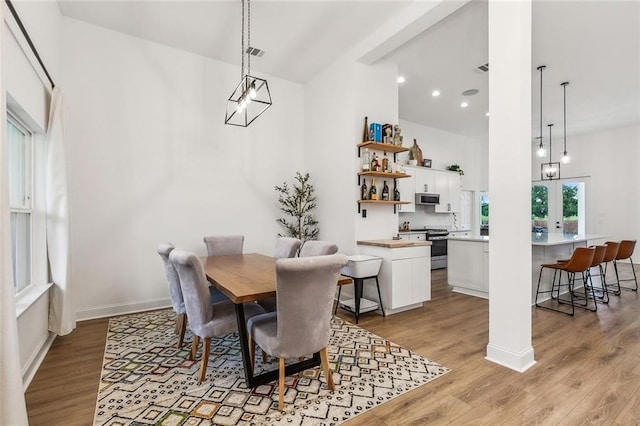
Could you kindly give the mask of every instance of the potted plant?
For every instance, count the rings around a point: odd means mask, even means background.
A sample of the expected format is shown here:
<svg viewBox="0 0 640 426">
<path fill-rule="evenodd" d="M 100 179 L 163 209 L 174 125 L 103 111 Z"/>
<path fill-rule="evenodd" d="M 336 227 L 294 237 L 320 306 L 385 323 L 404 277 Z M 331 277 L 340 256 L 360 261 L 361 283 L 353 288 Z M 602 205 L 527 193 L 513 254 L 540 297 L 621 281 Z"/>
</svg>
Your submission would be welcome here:
<svg viewBox="0 0 640 426">
<path fill-rule="evenodd" d="M 461 176 L 464 175 L 464 172 L 458 164 L 453 164 L 449 166 L 448 165 L 447 170 L 451 171 L 455 171 L 459 173 Z"/>
<path fill-rule="evenodd" d="M 312 240 L 317 240 L 319 233 L 318 222 L 313 216 L 311 212 L 316 206 L 315 188 L 309 183 L 309 174 L 302 175 L 300 172 L 296 172 L 295 181 L 297 182 L 291 187 L 285 182 L 280 186 L 273 187 L 279 194 L 280 209 L 291 218 L 278 218 L 277 222 L 285 228 L 286 233 L 278 236 L 285 236 L 297 238 L 303 241 Z"/>
</svg>

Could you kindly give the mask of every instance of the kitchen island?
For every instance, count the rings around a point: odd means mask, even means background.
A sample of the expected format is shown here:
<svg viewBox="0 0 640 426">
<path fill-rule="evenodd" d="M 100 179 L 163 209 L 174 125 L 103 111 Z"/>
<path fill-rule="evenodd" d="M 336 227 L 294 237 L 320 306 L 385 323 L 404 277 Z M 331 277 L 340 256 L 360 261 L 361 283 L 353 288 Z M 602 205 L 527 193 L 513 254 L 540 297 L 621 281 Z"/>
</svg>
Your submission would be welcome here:
<svg viewBox="0 0 640 426">
<path fill-rule="evenodd" d="M 386 314 L 390 315 L 404 311 L 421 307 L 424 302 L 431 299 L 431 278 L 430 257 L 431 242 L 412 240 L 390 240 L 371 240 L 357 241 L 360 254 L 372 255 L 383 259 L 378 276 L 383 303 Z M 371 298 L 375 300 L 374 290 L 365 288 L 365 296 L 369 294 Z"/>
<path fill-rule="evenodd" d="M 466 236 L 449 237 L 448 256 L 448 283 L 453 287 L 453 291 L 484 298 L 489 298 L 489 236 L 470 235 Z M 566 235 L 558 233 L 532 233 L 531 241 L 532 247 L 532 266 L 531 271 L 532 287 L 531 300 L 534 305 L 537 284 L 541 264 L 550 263 L 556 263 L 558 259 L 565 259 L 570 257 L 576 247 L 603 243 L 606 237 L 598 235 Z M 550 271 L 546 270 L 542 274 L 541 290 L 549 290 L 551 281 Z"/>
</svg>

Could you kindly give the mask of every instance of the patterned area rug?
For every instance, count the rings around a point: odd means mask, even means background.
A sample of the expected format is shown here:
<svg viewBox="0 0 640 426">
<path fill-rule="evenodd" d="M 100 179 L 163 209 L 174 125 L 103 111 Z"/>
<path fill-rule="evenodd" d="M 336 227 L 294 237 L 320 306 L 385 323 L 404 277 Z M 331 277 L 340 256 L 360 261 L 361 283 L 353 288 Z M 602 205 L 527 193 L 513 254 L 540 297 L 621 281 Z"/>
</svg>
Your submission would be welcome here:
<svg viewBox="0 0 640 426">
<path fill-rule="evenodd" d="M 320 367 L 287 377 L 285 387 L 285 413 L 277 411 L 277 382 L 251 389 L 246 388 L 237 332 L 212 341 L 206 380 L 199 385 L 196 380 L 200 365 L 200 351 L 194 361 L 188 361 L 191 334 L 186 335 L 187 344 L 180 349 L 173 347 L 177 339 L 174 333 L 175 315 L 171 309 L 118 317 L 110 320 L 94 422 L 97 425 L 337 425 L 447 373 L 449 369 L 338 318 L 332 319 L 332 333 L 328 350 L 336 388 L 334 392 L 329 391 Z M 261 364 L 258 356 L 256 369 L 277 370 L 277 359 L 269 357 L 266 364 Z"/>
</svg>

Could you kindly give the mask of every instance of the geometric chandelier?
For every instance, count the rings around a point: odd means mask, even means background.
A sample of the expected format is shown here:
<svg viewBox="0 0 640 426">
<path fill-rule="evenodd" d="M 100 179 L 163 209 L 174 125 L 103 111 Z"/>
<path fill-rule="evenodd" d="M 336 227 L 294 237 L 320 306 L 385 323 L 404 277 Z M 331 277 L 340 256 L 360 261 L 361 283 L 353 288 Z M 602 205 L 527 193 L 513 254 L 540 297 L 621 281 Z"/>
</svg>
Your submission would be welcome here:
<svg viewBox="0 0 640 426">
<path fill-rule="evenodd" d="M 267 81 L 263 79 L 251 75 L 251 57 L 253 52 L 258 50 L 251 47 L 250 32 L 250 0 L 246 0 L 247 4 L 247 14 L 246 18 L 247 26 L 247 47 L 245 51 L 245 0 L 242 0 L 242 25 L 241 50 L 242 54 L 241 69 L 241 80 L 239 84 L 228 99 L 225 118 L 225 124 L 246 127 L 262 114 L 272 103 Z M 245 54 L 247 58 L 247 71 L 245 75 Z"/>
<path fill-rule="evenodd" d="M 560 162 L 552 162 L 551 158 L 552 154 L 552 130 L 553 124 L 548 124 L 549 130 L 549 163 L 541 163 L 541 180 L 555 180 L 560 179 Z"/>
</svg>

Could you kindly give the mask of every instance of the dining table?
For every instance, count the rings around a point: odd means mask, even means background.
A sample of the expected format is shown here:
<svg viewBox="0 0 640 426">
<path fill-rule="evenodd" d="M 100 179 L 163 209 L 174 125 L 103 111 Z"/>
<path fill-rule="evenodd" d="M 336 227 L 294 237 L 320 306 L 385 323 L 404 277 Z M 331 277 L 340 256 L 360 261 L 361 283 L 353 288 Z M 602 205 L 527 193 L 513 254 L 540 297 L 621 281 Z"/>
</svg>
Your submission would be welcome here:
<svg viewBox="0 0 640 426">
<path fill-rule="evenodd" d="M 242 254 L 204 257 L 200 259 L 204 268 L 205 274 L 209 283 L 217 288 L 234 304 L 241 351 L 247 386 L 251 388 L 268 383 L 278 379 L 278 368 L 255 375 L 250 358 L 249 341 L 243 304 L 255 302 L 259 300 L 276 296 L 276 258 L 256 253 Z M 320 355 L 318 351 L 310 357 L 286 366 L 285 371 L 286 375 L 294 374 L 320 365 Z M 340 275 L 336 285 L 352 284 L 352 278 Z"/>
</svg>

